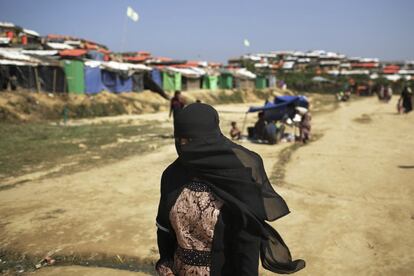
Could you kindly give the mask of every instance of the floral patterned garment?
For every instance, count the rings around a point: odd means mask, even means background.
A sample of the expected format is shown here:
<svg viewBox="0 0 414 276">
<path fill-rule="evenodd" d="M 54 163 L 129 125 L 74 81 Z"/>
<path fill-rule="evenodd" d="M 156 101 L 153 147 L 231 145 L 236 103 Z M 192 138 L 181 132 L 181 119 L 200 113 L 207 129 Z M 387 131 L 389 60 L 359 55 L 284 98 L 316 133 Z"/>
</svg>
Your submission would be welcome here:
<svg viewBox="0 0 414 276">
<path fill-rule="evenodd" d="M 206 184 L 196 181 L 192 181 L 186 185 L 176 201 L 170 212 L 169 216 L 171 224 L 175 231 L 178 247 L 175 253 L 173 264 L 169 264 L 161 265 L 158 269 L 159 275 L 199 275 L 206 276 L 210 275 L 211 255 L 212 244 L 215 226 L 217 222 L 223 202 L 215 197 L 211 192 Z"/>
</svg>

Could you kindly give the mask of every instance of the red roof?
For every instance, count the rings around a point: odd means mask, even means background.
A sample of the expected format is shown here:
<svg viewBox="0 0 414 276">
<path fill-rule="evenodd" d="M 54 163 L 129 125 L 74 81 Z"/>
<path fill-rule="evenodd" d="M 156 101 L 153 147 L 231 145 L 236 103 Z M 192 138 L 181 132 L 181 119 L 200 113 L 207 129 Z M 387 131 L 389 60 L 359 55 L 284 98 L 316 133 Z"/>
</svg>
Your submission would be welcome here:
<svg viewBox="0 0 414 276">
<path fill-rule="evenodd" d="M 144 56 L 134 56 L 132 57 L 123 57 L 123 59 L 129 61 L 133 61 L 138 62 L 147 60 L 150 57 Z"/>
<path fill-rule="evenodd" d="M 363 63 L 352 63 L 351 66 L 355 68 L 374 68 L 378 67 L 378 63 L 372 62 L 367 62 Z"/>
<path fill-rule="evenodd" d="M 388 65 L 383 68 L 383 73 L 386 74 L 393 74 L 398 73 L 399 69 L 400 71 L 400 66 L 396 65 Z"/>
<path fill-rule="evenodd" d="M 75 57 L 85 55 L 87 52 L 87 50 L 79 49 L 72 49 L 68 50 L 63 50 L 59 52 L 60 56 L 71 56 Z"/>
</svg>

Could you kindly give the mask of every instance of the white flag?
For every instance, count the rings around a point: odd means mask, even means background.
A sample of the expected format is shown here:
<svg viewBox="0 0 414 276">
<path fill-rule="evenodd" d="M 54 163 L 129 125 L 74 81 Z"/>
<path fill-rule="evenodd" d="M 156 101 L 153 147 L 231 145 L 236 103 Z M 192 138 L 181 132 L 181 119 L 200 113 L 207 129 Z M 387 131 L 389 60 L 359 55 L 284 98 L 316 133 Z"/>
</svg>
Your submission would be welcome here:
<svg viewBox="0 0 414 276">
<path fill-rule="evenodd" d="M 245 39 L 244 40 L 244 45 L 245 47 L 249 47 L 250 45 L 250 44 L 249 40 Z"/>
<path fill-rule="evenodd" d="M 131 7 L 128 6 L 127 11 L 127 15 L 129 18 L 135 22 L 137 22 L 139 18 L 139 17 L 138 13 L 134 11 Z"/>
</svg>

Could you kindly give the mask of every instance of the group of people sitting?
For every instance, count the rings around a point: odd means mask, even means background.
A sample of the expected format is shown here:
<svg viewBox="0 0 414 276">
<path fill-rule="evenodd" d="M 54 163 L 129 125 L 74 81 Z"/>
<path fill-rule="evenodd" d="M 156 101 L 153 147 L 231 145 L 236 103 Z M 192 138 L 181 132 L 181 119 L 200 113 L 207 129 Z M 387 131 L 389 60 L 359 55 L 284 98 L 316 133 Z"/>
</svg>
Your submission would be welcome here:
<svg viewBox="0 0 414 276">
<path fill-rule="evenodd" d="M 291 140 L 298 140 L 304 143 L 308 142 L 310 138 L 311 128 L 311 115 L 308 109 L 300 107 L 296 107 L 295 112 L 293 119 L 286 115 L 279 123 L 273 120 L 265 120 L 265 112 L 258 112 L 258 119 L 253 127 L 248 127 L 248 137 L 253 140 L 264 141 L 269 144 L 275 144 L 281 140 L 284 136 L 290 134 L 285 134 L 286 125 L 298 127 L 299 129 L 299 137 L 295 137 Z M 237 140 L 242 138 L 242 134 L 240 130 L 237 126 L 237 123 L 233 121 L 231 125 L 230 135 L 233 140 Z"/>
</svg>

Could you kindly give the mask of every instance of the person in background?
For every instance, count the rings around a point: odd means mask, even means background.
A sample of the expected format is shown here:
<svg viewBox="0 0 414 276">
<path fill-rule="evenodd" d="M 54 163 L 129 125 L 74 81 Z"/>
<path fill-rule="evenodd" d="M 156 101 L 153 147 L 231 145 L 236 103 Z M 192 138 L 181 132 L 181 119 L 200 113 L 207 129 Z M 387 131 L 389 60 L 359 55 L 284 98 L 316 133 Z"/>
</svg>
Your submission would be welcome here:
<svg viewBox="0 0 414 276">
<path fill-rule="evenodd" d="M 393 94 L 393 91 L 391 85 L 388 85 L 386 89 L 385 90 L 384 101 L 388 103 L 391 99 Z"/>
<path fill-rule="evenodd" d="M 412 111 L 412 98 L 413 94 L 412 93 L 411 88 L 406 85 L 402 91 L 401 93 L 400 100 L 401 102 L 402 100 L 402 108 L 404 113 L 408 113 Z"/>
<path fill-rule="evenodd" d="M 234 120 L 232 123 L 231 121 L 231 126 L 230 135 L 233 140 L 237 140 L 241 139 L 241 131 L 238 129 L 237 124 Z"/>
<path fill-rule="evenodd" d="M 156 220 L 158 249 L 160 257 L 155 266 L 158 275 L 167 276 L 179 275 L 222 276 L 234 275 L 241 276 L 258 276 L 259 258 L 263 267 L 270 271 L 283 274 L 295 272 L 305 267 L 305 260 L 292 260 L 289 249 L 279 234 L 267 221 L 273 221 L 290 213 L 288 207 L 282 197 L 276 193 L 266 174 L 262 158 L 256 153 L 234 143 L 223 135 L 219 127 L 219 117 L 217 111 L 208 104 L 194 103 L 185 107 L 174 120 L 174 130 L 175 142 L 178 158 L 163 171 L 161 182 L 161 193 Z"/>
<path fill-rule="evenodd" d="M 181 96 L 181 91 L 175 91 L 174 96 L 171 100 L 170 103 L 170 111 L 169 116 L 170 118 L 172 114 L 173 116 L 174 120 L 175 119 L 178 113 L 184 108 L 185 104 L 184 98 L 183 100 Z"/>
<path fill-rule="evenodd" d="M 311 126 L 311 115 L 309 111 L 307 111 L 307 112 L 303 114 L 301 120 L 299 124 L 300 136 L 301 141 L 306 144 L 310 138 Z"/>
<path fill-rule="evenodd" d="M 264 117 L 264 113 L 263 111 L 258 113 L 258 121 L 256 122 L 254 127 L 255 137 L 257 139 L 263 140 L 264 138 L 265 129 L 266 123 Z"/>
</svg>

